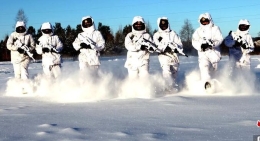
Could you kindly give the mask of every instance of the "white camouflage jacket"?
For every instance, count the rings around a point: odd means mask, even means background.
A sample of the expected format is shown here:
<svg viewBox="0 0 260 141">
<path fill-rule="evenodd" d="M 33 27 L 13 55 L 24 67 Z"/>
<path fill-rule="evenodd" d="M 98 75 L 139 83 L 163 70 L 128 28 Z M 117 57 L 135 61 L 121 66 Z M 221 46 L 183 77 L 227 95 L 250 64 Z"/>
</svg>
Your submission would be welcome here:
<svg viewBox="0 0 260 141">
<path fill-rule="evenodd" d="M 210 39 L 213 43 L 212 49 L 220 53 L 220 47 L 219 47 L 223 40 L 222 34 L 218 26 L 214 25 L 214 23 L 212 19 L 210 14 L 208 13 L 204 13 L 199 16 L 199 21 L 202 17 L 207 18 L 211 21 L 210 22 L 208 25 L 202 25 L 200 22 L 200 27 L 196 29 L 194 33 L 193 32 L 192 40 L 192 44 L 194 48 L 198 51 L 198 54 L 199 56 L 204 54 L 206 53 L 202 51 L 201 47 L 202 41 L 203 43 L 203 38 Z"/>
<path fill-rule="evenodd" d="M 93 22 L 93 24 L 91 27 L 87 28 L 82 27 L 83 31 L 84 32 L 79 33 L 74 42 L 73 41 L 73 46 L 76 51 L 80 50 L 79 59 L 80 62 L 85 62 L 92 66 L 93 65 L 100 65 L 99 56 L 100 55 L 99 52 L 104 49 L 105 45 L 105 41 L 100 31 L 96 30 L 95 29 L 94 21 L 91 16 L 87 16 L 82 18 L 82 21 L 88 18 L 91 18 Z M 80 45 L 82 42 L 86 42 L 87 39 L 91 40 L 92 44 L 91 49 L 81 49 Z"/>
<path fill-rule="evenodd" d="M 144 23 L 143 17 L 137 16 L 135 17 L 134 18 L 132 24 L 132 32 L 128 33 L 126 37 L 125 38 L 125 46 L 128 51 L 127 54 L 127 59 L 125 63 L 125 67 L 129 69 L 135 70 L 140 67 L 144 65 L 149 63 L 149 60 L 150 54 L 148 50 L 142 50 L 140 49 L 141 45 L 139 41 L 143 40 L 143 38 L 144 38 L 152 42 L 153 42 L 152 38 L 151 38 L 150 34 L 146 33 L 146 29 L 145 29 L 142 31 L 135 31 L 133 27 L 133 24 L 137 21 L 141 21 Z"/>
<path fill-rule="evenodd" d="M 17 45 L 22 43 L 27 46 L 28 46 L 30 51 L 34 50 L 35 46 L 35 43 L 31 35 L 26 33 L 22 33 L 12 32 L 7 41 L 7 50 L 8 48 L 11 52 L 11 62 L 14 63 L 19 63 L 26 59 L 29 59 L 29 56 L 25 54 L 20 54 L 17 50 L 19 46 Z M 26 27 L 24 23 L 25 22 L 17 22 L 16 27 L 21 26 L 22 26 Z"/>
<path fill-rule="evenodd" d="M 170 44 L 172 43 L 173 44 L 180 49 L 183 50 L 183 46 L 181 40 L 177 34 L 176 33 L 176 32 L 170 29 L 170 24 L 168 24 L 168 29 L 162 30 L 161 29 L 159 26 L 160 20 L 163 19 L 167 19 L 168 21 L 168 18 L 164 17 L 160 18 L 159 17 L 157 21 L 158 29 L 158 30 L 153 36 L 154 43 L 157 45 L 158 49 L 160 52 L 164 52 L 165 48 Z M 178 55 L 175 53 L 173 53 L 175 54 L 170 56 L 163 53 L 159 53 L 159 60 L 161 65 L 173 65 L 175 63 L 179 63 L 178 59 Z"/>
</svg>

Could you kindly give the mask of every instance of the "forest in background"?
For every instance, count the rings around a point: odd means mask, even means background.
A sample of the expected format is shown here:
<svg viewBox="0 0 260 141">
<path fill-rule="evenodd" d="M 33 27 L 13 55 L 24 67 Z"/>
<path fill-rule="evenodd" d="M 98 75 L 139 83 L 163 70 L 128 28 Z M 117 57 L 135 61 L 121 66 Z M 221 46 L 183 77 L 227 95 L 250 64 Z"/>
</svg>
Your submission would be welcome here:
<svg viewBox="0 0 260 141">
<path fill-rule="evenodd" d="M 126 55 L 127 50 L 124 45 L 124 41 L 127 34 L 133 30 L 130 24 L 123 27 L 124 28 L 120 27 L 114 34 L 109 25 L 104 25 L 100 23 L 94 23 L 96 26 L 96 30 L 99 30 L 105 40 L 105 49 L 100 52 L 101 56 L 105 56 Z M 73 42 L 77 36 L 82 30 L 80 23 L 74 28 L 68 25 L 64 28 L 61 23 L 58 22 L 53 25 L 54 27 L 54 32 L 59 38 L 63 44 L 63 49 L 61 53 L 63 57 L 77 57 L 79 52 L 75 51 L 72 45 Z M 185 19 L 182 27 L 178 34 L 180 36 L 183 46 L 184 52 L 188 55 L 192 56 L 196 56 L 197 52 L 192 46 L 191 41 L 194 30 L 191 23 L 188 19 Z M 0 41 L 0 61 L 10 61 L 10 52 L 7 48 L 6 45 L 9 35 L 6 35 L 5 38 Z M 32 35 L 34 40 L 37 41 L 42 34 L 40 29 L 36 29 L 32 26 L 28 26 L 27 31 L 29 33 Z M 255 37 L 254 36 L 253 40 L 255 44 L 255 50 L 250 54 L 260 54 L 260 37 Z M 16 15 L 15 22 L 21 20 L 25 21 L 27 24 L 28 19 L 21 8 Z M 151 36 L 158 30 L 152 29 L 149 22 L 146 22 L 146 27 L 147 31 Z M 228 55 L 228 50 L 226 46 L 222 44 L 221 47 L 221 51 L 222 55 Z M 42 55 L 38 55 L 34 50 L 34 55 L 36 59 L 40 59 Z M 258 35 L 260 36 L 260 31 Z"/>
</svg>

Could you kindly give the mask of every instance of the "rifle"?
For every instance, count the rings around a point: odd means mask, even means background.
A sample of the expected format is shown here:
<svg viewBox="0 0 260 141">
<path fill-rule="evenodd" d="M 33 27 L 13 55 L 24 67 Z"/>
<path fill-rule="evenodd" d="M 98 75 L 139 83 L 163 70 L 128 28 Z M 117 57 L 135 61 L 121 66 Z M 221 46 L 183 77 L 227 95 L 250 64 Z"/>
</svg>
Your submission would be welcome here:
<svg viewBox="0 0 260 141">
<path fill-rule="evenodd" d="M 173 53 L 176 48 L 177 52 L 178 53 L 182 55 L 187 57 L 189 56 L 185 54 L 182 49 L 180 49 L 176 43 L 171 43 L 173 42 L 169 43 L 168 44 L 168 45 L 172 50 Z"/>
<path fill-rule="evenodd" d="M 243 39 L 242 36 L 238 35 L 240 36 L 236 35 L 234 35 L 233 39 L 239 43 L 240 43 L 242 48 L 245 49 L 251 49 L 246 41 L 246 40 Z"/>
<path fill-rule="evenodd" d="M 80 40 L 88 45 L 90 45 L 93 50 L 96 46 L 96 43 L 91 39 L 88 37 L 84 37 L 81 33 L 79 37 Z"/>
<path fill-rule="evenodd" d="M 142 41 L 144 41 L 140 44 L 146 45 L 149 52 L 150 47 L 151 48 L 155 51 L 158 52 L 160 52 L 160 50 L 156 47 L 158 46 L 149 40 L 144 38 L 143 39 Z"/>
<path fill-rule="evenodd" d="M 212 49 L 212 48 L 214 45 L 213 41 L 211 39 L 207 39 L 206 37 L 201 38 L 203 39 L 201 44 L 201 48 L 203 52 L 208 51 L 206 50 Z"/>
<path fill-rule="evenodd" d="M 28 46 L 24 45 L 23 46 L 19 48 L 23 49 L 30 58 L 34 60 L 32 61 L 36 61 L 33 56 L 33 53 L 31 53 Z"/>
<path fill-rule="evenodd" d="M 42 45 L 42 48 L 48 48 L 50 53 L 52 51 L 53 51 L 57 53 L 59 53 L 59 51 L 55 48 L 52 46 L 48 44 L 46 45 Z"/>
<path fill-rule="evenodd" d="M 31 53 L 29 47 L 21 42 L 19 39 L 17 39 L 20 43 L 22 46 L 18 48 L 20 48 L 23 49 L 30 58 L 33 59 L 34 62 L 35 60 L 33 56 L 33 53 Z"/>
</svg>

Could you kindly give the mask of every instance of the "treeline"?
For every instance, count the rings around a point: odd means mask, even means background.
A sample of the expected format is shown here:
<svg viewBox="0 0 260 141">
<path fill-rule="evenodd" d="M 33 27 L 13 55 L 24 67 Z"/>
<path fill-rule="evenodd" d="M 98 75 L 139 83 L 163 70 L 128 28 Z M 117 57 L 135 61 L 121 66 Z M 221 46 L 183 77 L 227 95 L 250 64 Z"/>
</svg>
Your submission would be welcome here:
<svg viewBox="0 0 260 141">
<path fill-rule="evenodd" d="M 124 55 L 126 54 L 126 50 L 124 44 L 125 37 L 130 31 L 131 33 L 132 28 L 130 24 L 125 26 L 122 29 L 121 26 L 115 34 L 113 34 L 113 33 L 109 26 L 98 23 L 96 29 L 100 31 L 104 38 L 106 42 L 105 44 L 105 48 L 101 53 L 101 55 Z M 78 54 L 78 52 L 74 50 L 72 44 L 76 37 L 77 37 L 78 33 L 82 32 L 82 29 L 80 24 L 77 25 L 76 28 L 73 28 L 69 25 L 65 28 L 62 27 L 61 23 L 55 23 L 54 26 L 54 34 L 58 35 L 60 39 L 64 46 L 63 47 L 63 51 L 60 53 L 65 57 L 76 57 Z M 189 20 L 185 20 L 182 28 L 179 34 L 180 37 L 182 41 L 184 49 L 184 52 L 189 55 L 197 55 L 197 51 L 192 47 L 191 40 L 192 34 L 194 31 L 191 24 L 190 24 Z M 10 52 L 6 47 L 6 43 L 8 38 L 8 34 L 0 43 L 0 61 L 9 61 L 10 59 Z M 35 41 L 39 40 L 38 39 L 42 34 L 40 29 L 35 29 L 34 27 L 30 26 L 29 26 L 27 31 L 32 35 Z M 148 22 L 147 24 L 146 22 L 147 28 L 147 32 L 151 34 L 152 36 L 156 31 L 157 30 L 152 31 L 151 27 Z M 227 48 L 223 45 L 221 46 L 222 50 L 222 54 L 224 55 L 228 54 L 228 52 Z M 257 54 L 260 52 L 259 48 L 256 48 L 256 49 L 253 54 Z M 34 52 L 34 55 L 36 59 L 42 57 Z M 257 39 L 259 38 L 253 38 L 255 39 L 253 40 Z M 222 36 L 225 37 L 225 35 Z"/>
</svg>

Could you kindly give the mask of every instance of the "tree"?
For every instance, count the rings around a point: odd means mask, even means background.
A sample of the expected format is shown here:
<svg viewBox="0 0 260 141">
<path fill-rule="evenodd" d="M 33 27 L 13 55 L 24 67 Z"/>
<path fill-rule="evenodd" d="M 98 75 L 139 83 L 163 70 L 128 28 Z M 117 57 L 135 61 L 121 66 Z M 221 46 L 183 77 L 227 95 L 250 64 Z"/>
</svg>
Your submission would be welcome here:
<svg viewBox="0 0 260 141">
<path fill-rule="evenodd" d="M 7 41 L 9 37 L 10 36 L 6 35 L 4 40 L 5 41 L 1 40 L 0 45 L 0 52 L 1 52 L 0 56 L 0 60 L 3 61 L 10 61 L 11 60 L 10 51 L 11 50 L 8 50 L 6 46 L 7 42 Z"/>
<path fill-rule="evenodd" d="M 123 51 L 124 47 L 124 43 L 125 37 L 123 33 L 122 27 L 120 26 L 118 31 L 116 32 L 115 37 L 114 43 L 115 47 L 115 52 L 117 53 L 121 53 Z"/>
<path fill-rule="evenodd" d="M 146 32 L 150 34 L 151 35 L 153 35 L 152 30 L 152 28 L 149 21 L 145 23 L 146 25 Z"/>
<path fill-rule="evenodd" d="M 182 28 L 180 32 L 180 36 L 181 40 L 186 42 L 189 41 L 191 42 L 193 31 L 194 33 L 194 30 L 192 26 L 192 25 L 188 19 L 187 18 L 184 22 L 184 26 L 183 24 Z"/>
<path fill-rule="evenodd" d="M 72 44 L 74 41 L 76 37 L 75 38 L 76 32 L 76 30 L 71 28 L 71 27 L 72 26 L 68 25 L 65 30 L 66 34 L 65 32 L 65 37 L 66 39 L 64 43 L 63 53 L 71 55 L 73 55 L 74 57 L 75 53 L 75 49 L 74 49 Z"/>
<path fill-rule="evenodd" d="M 191 54 L 194 55 L 197 53 L 195 49 L 192 46 L 192 35 L 194 31 L 193 27 L 192 26 L 192 25 L 188 19 L 187 18 L 184 22 L 184 25 L 182 26 L 182 30 L 181 28 L 179 35 L 180 33 L 180 38 L 183 44 L 183 47 L 185 51 L 186 52 Z"/>
<path fill-rule="evenodd" d="M 54 33 L 59 37 L 60 41 L 64 44 L 66 39 L 65 34 L 65 29 L 62 28 L 61 23 L 55 23 L 54 29 Z"/>
<path fill-rule="evenodd" d="M 23 9 L 19 9 L 15 19 L 15 24 L 16 24 L 17 21 L 24 21 L 24 22 L 27 26 L 28 19 L 26 15 L 25 14 L 25 13 Z M 15 26 L 14 24 L 14 28 Z"/>
<path fill-rule="evenodd" d="M 121 25 L 115 35 L 115 42 L 114 40 L 115 45 L 123 45 L 124 43 L 124 36 L 123 31 Z"/>
<path fill-rule="evenodd" d="M 34 40 L 36 40 L 37 35 L 36 37 L 36 31 L 34 27 L 33 26 L 29 26 L 27 30 L 27 33 L 31 34 Z"/>
<path fill-rule="evenodd" d="M 106 48 L 100 53 L 104 53 L 104 52 L 109 54 L 113 54 L 114 52 L 113 53 L 114 49 L 113 51 L 114 47 L 114 37 L 111 30 L 110 31 L 110 27 L 105 25 L 101 25 L 103 24 L 99 22 L 98 25 L 98 29 L 101 33 L 105 41 L 105 46 Z"/>
<path fill-rule="evenodd" d="M 123 34 L 125 38 L 126 36 L 126 35 L 132 31 L 132 27 L 129 23 L 129 25 L 126 25 L 123 29 Z"/>
<path fill-rule="evenodd" d="M 81 25 L 82 24 L 78 24 L 76 27 L 76 32 L 75 39 L 76 37 L 79 33 L 83 32 Z"/>
</svg>

